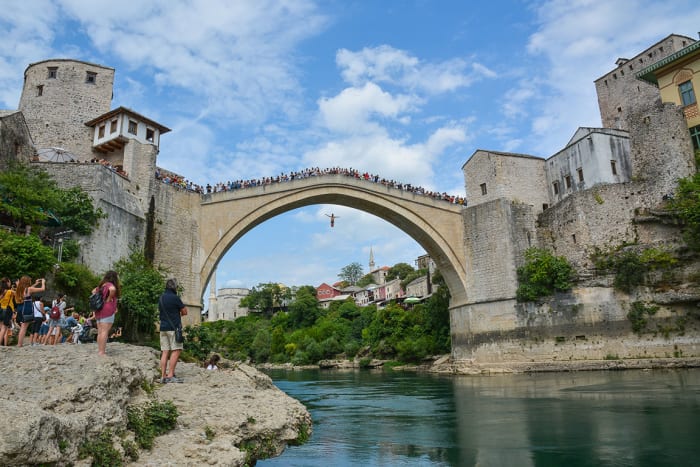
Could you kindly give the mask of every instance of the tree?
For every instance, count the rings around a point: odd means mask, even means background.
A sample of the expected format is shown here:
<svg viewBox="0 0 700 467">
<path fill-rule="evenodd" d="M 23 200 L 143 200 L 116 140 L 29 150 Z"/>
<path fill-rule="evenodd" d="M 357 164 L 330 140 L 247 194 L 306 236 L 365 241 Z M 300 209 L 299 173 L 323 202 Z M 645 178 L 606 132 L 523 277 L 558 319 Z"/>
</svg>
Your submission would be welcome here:
<svg viewBox="0 0 700 467">
<path fill-rule="evenodd" d="M 361 264 L 356 262 L 354 262 L 342 268 L 338 276 L 342 280 L 347 281 L 350 285 L 355 285 L 358 281 L 363 275 L 363 268 Z"/>
<path fill-rule="evenodd" d="M 700 171 L 692 177 L 679 180 L 679 184 L 675 197 L 669 202 L 669 208 L 680 218 L 684 225 L 684 237 L 689 246 L 696 251 L 700 250 Z"/>
<path fill-rule="evenodd" d="M 51 270 L 55 263 L 55 259 L 52 248 L 43 245 L 37 236 L 32 236 L 19 235 L 2 230 L 0 230 L 0 277 L 7 277 L 15 279 L 24 275 L 28 275 L 33 278 L 43 277 Z"/>
<path fill-rule="evenodd" d="M 91 197 L 79 187 L 75 187 L 68 189 L 61 189 L 51 177 L 44 171 L 36 167 L 19 164 L 12 164 L 6 171 L 0 172 L 0 215 L 8 219 L 18 232 L 24 225 L 50 225 L 59 226 L 63 229 L 70 229 L 82 235 L 89 235 L 98 224 L 100 218 L 106 217 L 100 208 L 95 209 Z"/>
<path fill-rule="evenodd" d="M 89 235 L 98 224 L 100 219 L 107 217 L 100 208 L 95 209 L 91 198 L 81 187 L 74 187 L 67 190 L 57 190 L 58 203 L 54 211 L 60 220 L 63 227 L 71 229 L 81 235 Z"/>
<path fill-rule="evenodd" d="M 389 281 L 398 278 L 402 280 L 406 278 L 409 274 L 415 271 L 413 267 L 406 263 L 397 263 L 387 271 L 386 280 Z"/>
<path fill-rule="evenodd" d="M 291 297 L 291 293 L 288 288 L 282 288 L 279 284 L 273 283 L 260 283 L 257 287 L 253 287 L 248 295 L 241 300 L 241 306 L 270 315 L 276 307 L 280 309 Z"/>
<path fill-rule="evenodd" d="M 49 210 L 56 205 L 55 196 L 57 185 L 45 171 L 24 164 L 13 163 L 6 171 L 0 172 L 0 213 L 10 219 L 17 232 L 25 225 L 36 225 L 46 222 L 49 217 Z"/>
<path fill-rule="evenodd" d="M 374 283 L 374 276 L 371 274 L 367 274 L 363 276 L 362 276 L 355 285 L 359 287 L 363 288 L 373 283 Z"/>
<path fill-rule="evenodd" d="M 316 321 L 319 315 L 318 302 L 315 295 L 315 290 L 308 290 L 310 289 L 305 287 L 298 290 L 295 299 L 289 306 L 289 321 L 293 329 L 312 326 Z"/>
<path fill-rule="evenodd" d="M 158 307 L 158 300 L 164 289 L 165 282 L 164 277 L 164 271 L 155 268 L 145 258 L 141 251 L 133 251 L 128 258 L 122 258 L 116 263 L 115 268 L 119 275 L 121 286 L 121 297 L 119 301 L 119 312 L 116 316 L 118 324 L 123 326 L 123 335 L 126 340 L 138 342 L 143 342 L 149 339 L 154 333 L 156 324 L 159 320 Z"/>
</svg>

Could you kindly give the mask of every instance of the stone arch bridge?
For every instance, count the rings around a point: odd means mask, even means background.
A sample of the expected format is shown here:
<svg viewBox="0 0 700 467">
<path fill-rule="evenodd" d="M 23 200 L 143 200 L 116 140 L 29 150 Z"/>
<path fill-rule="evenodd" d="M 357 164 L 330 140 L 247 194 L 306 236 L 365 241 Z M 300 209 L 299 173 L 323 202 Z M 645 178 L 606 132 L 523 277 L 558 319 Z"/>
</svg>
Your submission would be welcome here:
<svg viewBox="0 0 700 467">
<path fill-rule="evenodd" d="M 198 222 L 199 252 L 199 264 L 193 266 L 193 271 L 199 278 L 198 299 L 203 295 L 205 287 L 218 263 L 225 254 L 244 234 L 265 221 L 290 210 L 314 204 L 336 204 L 355 208 L 377 216 L 393 224 L 410 236 L 425 249 L 441 272 L 451 293 L 453 306 L 463 305 L 466 301 L 466 274 L 463 229 L 464 207 L 424 195 L 344 175 L 324 175 L 224 192 L 202 195 L 199 212 L 202 220 Z"/>
</svg>

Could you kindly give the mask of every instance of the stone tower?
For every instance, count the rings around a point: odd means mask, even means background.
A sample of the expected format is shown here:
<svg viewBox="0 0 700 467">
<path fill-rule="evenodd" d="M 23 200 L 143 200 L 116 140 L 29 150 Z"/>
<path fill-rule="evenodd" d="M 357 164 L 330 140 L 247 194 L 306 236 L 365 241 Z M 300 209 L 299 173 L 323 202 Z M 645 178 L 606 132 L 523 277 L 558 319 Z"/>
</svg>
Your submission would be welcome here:
<svg viewBox="0 0 700 467">
<path fill-rule="evenodd" d="M 615 68 L 596 80 L 595 84 L 603 127 L 626 130 L 630 129 L 628 125 L 630 113 L 641 105 L 646 106 L 650 102 L 659 101 L 659 92 L 658 88 L 644 81 L 635 78 L 635 74 L 639 71 L 666 58 L 690 44 L 694 43 L 695 39 L 686 36 L 671 34 L 632 58 L 618 58 L 615 64 Z"/>
<path fill-rule="evenodd" d="M 25 71 L 23 91 L 20 100 L 19 109 L 23 114 L 37 149 L 52 147 L 59 147 L 66 150 L 82 161 L 89 160 L 93 157 L 92 146 L 93 132 L 85 123 L 109 111 L 111 105 L 115 69 L 104 66 L 76 60 L 62 59 L 52 59 L 30 64 Z"/>
</svg>

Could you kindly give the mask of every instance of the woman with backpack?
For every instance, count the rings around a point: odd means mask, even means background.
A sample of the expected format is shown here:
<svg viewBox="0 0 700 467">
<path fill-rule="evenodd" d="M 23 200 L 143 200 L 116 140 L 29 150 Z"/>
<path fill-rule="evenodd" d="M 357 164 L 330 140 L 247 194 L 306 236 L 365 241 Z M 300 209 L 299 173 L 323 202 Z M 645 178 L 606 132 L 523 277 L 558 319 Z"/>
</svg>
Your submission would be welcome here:
<svg viewBox="0 0 700 467">
<path fill-rule="evenodd" d="M 60 293 L 52 303 L 51 309 L 49 313 L 49 328 L 46 343 L 54 345 L 62 341 L 62 328 L 65 327 L 65 323 L 66 319 L 65 312 L 73 310 L 74 307 L 66 308 L 65 294 Z"/>
<path fill-rule="evenodd" d="M 15 308 L 15 304 L 14 293 L 12 289 L 10 278 L 3 277 L 0 281 L 0 345 L 4 345 L 7 333 L 11 326 L 12 321 Z"/>
<path fill-rule="evenodd" d="M 34 304 L 32 298 L 32 294 L 45 291 L 46 279 L 38 279 L 32 284 L 30 277 L 25 275 L 18 280 L 15 295 L 15 300 L 18 305 L 17 310 L 17 321 L 20 325 L 17 347 L 23 347 L 23 340 L 28 328 L 34 321 Z"/>
<path fill-rule="evenodd" d="M 104 300 L 101 309 L 95 311 L 95 316 L 97 323 L 97 330 L 98 356 L 106 356 L 106 346 L 111 328 L 114 322 L 117 309 L 117 301 L 120 295 L 120 286 L 117 272 L 113 271 L 108 271 L 98 285 L 92 292 L 94 294 L 99 292 L 102 296 Z"/>
</svg>

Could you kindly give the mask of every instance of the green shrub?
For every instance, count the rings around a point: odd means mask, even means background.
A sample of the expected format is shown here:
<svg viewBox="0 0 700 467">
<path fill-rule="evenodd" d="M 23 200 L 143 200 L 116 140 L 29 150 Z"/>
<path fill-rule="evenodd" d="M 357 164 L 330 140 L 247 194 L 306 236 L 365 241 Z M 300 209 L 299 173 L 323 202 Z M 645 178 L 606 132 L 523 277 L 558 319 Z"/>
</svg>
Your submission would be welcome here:
<svg viewBox="0 0 700 467">
<path fill-rule="evenodd" d="M 565 291 L 571 288 L 571 282 L 573 278 L 573 269 L 565 257 L 556 257 L 546 250 L 537 248 L 529 248 L 525 253 L 525 264 L 517 269 L 517 273 L 519 284 L 516 295 L 518 301 L 533 301 L 543 297 L 549 296 L 559 291 Z"/>
<path fill-rule="evenodd" d="M 658 270 L 669 270 L 677 263 L 677 259 L 667 251 L 655 248 L 648 248 L 639 252 L 626 248 L 626 245 L 622 245 L 608 252 L 603 252 L 597 249 L 591 257 L 595 265 L 599 270 L 610 271 L 615 274 L 613 285 L 616 289 L 629 293 L 636 287 L 644 284 L 647 271 Z"/>
<path fill-rule="evenodd" d="M 91 467 L 120 467 L 123 463 L 122 457 L 118 450 L 113 447 L 113 436 L 110 430 L 105 430 L 93 440 L 84 442 L 79 446 L 78 458 L 81 459 L 88 457 L 92 458 Z"/>
<path fill-rule="evenodd" d="M 658 311 L 659 307 L 657 306 L 649 306 L 642 302 L 637 301 L 631 304 L 631 308 L 627 315 L 628 320 L 631 322 L 632 330 L 637 334 L 642 334 L 646 329 L 649 317 L 653 316 Z"/>
<path fill-rule="evenodd" d="M 310 426 L 307 424 L 302 422 L 297 426 L 298 432 L 297 437 L 293 440 L 288 443 L 293 446 L 297 446 L 305 444 L 309 440 L 310 436 Z"/>
<path fill-rule="evenodd" d="M 171 401 L 153 401 L 144 405 L 136 406 L 131 406 L 127 408 L 127 428 L 134 432 L 136 441 L 141 448 L 148 449 L 152 448 L 155 437 L 175 428 L 178 415 L 177 409 Z"/>
</svg>

